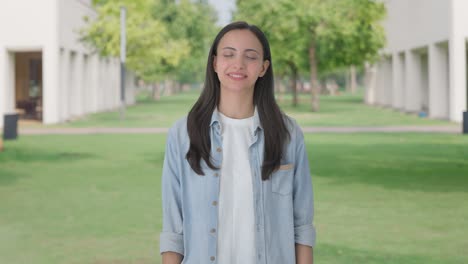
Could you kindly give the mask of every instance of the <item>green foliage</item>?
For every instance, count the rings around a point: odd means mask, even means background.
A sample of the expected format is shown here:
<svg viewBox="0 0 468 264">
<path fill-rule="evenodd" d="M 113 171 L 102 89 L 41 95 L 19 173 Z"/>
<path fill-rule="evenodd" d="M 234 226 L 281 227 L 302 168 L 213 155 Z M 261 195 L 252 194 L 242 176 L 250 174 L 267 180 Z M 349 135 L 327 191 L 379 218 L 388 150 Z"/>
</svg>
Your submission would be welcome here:
<svg viewBox="0 0 468 264">
<path fill-rule="evenodd" d="M 374 60 L 379 49 L 383 47 L 385 39 L 383 29 L 379 22 L 385 14 L 384 4 L 371 0 L 272 0 L 267 3 L 259 0 L 245 1 L 237 0 L 238 7 L 236 15 L 236 19 L 246 20 L 261 27 L 267 34 L 271 43 L 274 61 L 278 66 L 280 72 L 286 72 L 286 68 L 293 62 L 302 72 L 307 72 L 310 66 L 308 50 L 311 44 L 315 45 L 317 52 L 318 71 L 322 73 L 342 67 L 353 65 L 360 65 L 367 61 Z"/>
<path fill-rule="evenodd" d="M 307 47 L 307 43 L 303 43 L 305 38 L 301 37 L 301 32 L 296 16 L 294 2 L 283 0 L 271 0 L 267 6 L 263 1 L 257 0 L 252 1 L 237 1 L 237 12 L 234 19 L 240 20 L 244 20 L 252 24 L 259 26 L 265 33 L 270 43 L 275 72 L 280 75 L 285 75 L 289 73 L 294 69 L 299 70 L 307 69 L 307 55 L 307 50 L 303 47 Z"/>
<path fill-rule="evenodd" d="M 153 16 L 161 19 L 167 26 L 172 38 L 176 40 L 184 40 L 187 44 L 186 48 L 190 51 L 189 55 L 183 56 L 180 64 L 175 67 L 169 67 L 168 72 L 172 74 L 178 81 L 185 83 L 191 83 L 202 80 L 206 62 L 209 46 L 218 29 L 215 25 L 217 17 L 213 8 L 206 2 L 200 1 L 196 2 L 187 0 L 182 0 L 177 3 L 165 0 L 158 3 L 152 11 Z"/>
<path fill-rule="evenodd" d="M 127 10 L 126 30 L 127 34 L 127 67 L 132 70 L 145 81 L 152 82 L 161 80 L 169 76 L 180 80 L 191 68 L 197 71 L 204 66 L 201 57 L 205 54 L 207 37 L 212 36 L 214 26 L 215 14 L 208 4 L 200 2 L 195 3 L 185 0 L 179 2 L 168 0 L 120 0 L 116 1 L 100 0 L 93 0 L 98 16 L 94 19 L 88 19 L 89 23 L 82 31 L 83 40 L 96 50 L 102 56 L 120 56 L 120 7 L 125 6 Z"/>
</svg>

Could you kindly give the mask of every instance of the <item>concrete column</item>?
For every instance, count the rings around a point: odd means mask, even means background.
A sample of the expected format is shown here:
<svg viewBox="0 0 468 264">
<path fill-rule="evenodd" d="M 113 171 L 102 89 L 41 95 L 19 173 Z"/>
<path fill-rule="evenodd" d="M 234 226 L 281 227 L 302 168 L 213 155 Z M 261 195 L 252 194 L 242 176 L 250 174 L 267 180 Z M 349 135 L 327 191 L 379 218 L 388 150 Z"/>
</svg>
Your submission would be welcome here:
<svg viewBox="0 0 468 264">
<path fill-rule="evenodd" d="M 99 69 L 99 107 L 98 111 L 101 111 L 106 110 L 105 96 L 106 92 L 105 87 L 106 89 L 105 82 L 105 77 L 106 79 L 105 73 L 106 75 L 105 68 L 105 60 L 104 58 L 100 58 Z"/>
<path fill-rule="evenodd" d="M 60 109 L 59 105 L 60 99 L 59 95 L 60 77 L 59 78 L 60 57 L 59 36 L 58 1 L 56 1 L 50 11 L 51 15 L 46 17 L 51 26 L 50 28 L 44 29 L 43 35 L 45 39 L 45 43 L 43 47 L 43 119 L 43 123 L 48 124 L 56 123 L 60 122 Z"/>
<path fill-rule="evenodd" d="M 103 58 L 101 66 L 101 81 L 102 101 L 102 110 L 109 110 L 109 105 L 108 100 L 109 102 L 108 84 L 107 80 L 109 79 L 108 73 L 108 67 L 107 58 Z"/>
<path fill-rule="evenodd" d="M 76 101 L 77 95 L 77 83 L 76 79 L 79 78 L 76 74 L 76 59 L 77 55 L 75 51 L 70 51 L 70 55 L 69 74 L 68 87 L 67 87 L 69 91 L 68 96 L 69 108 L 70 114 L 70 118 L 76 117 L 78 112 L 77 109 Z"/>
<path fill-rule="evenodd" d="M 91 112 L 97 112 L 98 110 L 98 99 L 99 93 L 98 95 L 99 83 L 99 56 L 96 54 L 92 54 L 90 58 L 90 68 L 89 66 L 90 74 L 90 94 Z"/>
<path fill-rule="evenodd" d="M 450 120 L 460 122 L 463 120 L 463 111 L 467 110 L 467 76 L 466 38 L 464 32 L 466 28 L 467 21 L 468 19 L 465 12 L 468 8 L 468 1 L 464 0 L 452 0 L 451 13 L 451 29 L 449 43 L 449 80 L 450 84 L 449 101 L 450 102 L 449 111 Z"/>
<path fill-rule="evenodd" d="M 112 78 L 111 64 L 111 60 L 110 58 L 106 58 L 105 63 L 105 67 L 104 84 L 106 88 L 105 91 L 106 91 L 105 95 L 106 101 L 106 110 L 112 110 L 113 104 L 113 94 L 111 82 Z"/>
<path fill-rule="evenodd" d="M 384 64 L 384 79 L 383 86 L 382 101 L 384 106 L 391 106 L 392 104 L 393 90 L 393 67 L 392 58 L 390 57 L 385 57 Z"/>
<path fill-rule="evenodd" d="M 0 128 L 4 127 L 3 126 L 4 119 L 4 115 L 6 111 L 5 105 L 6 103 L 7 94 L 7 90 L 9 86 L 7 77 L 8 75 L 7 69 L 10 68 L 8 64 L 8 57 L 6 49 L 0 48 Z"/>
<path fill-rule="evenodd" d="M 0 127 L 3 127 L 4 118 L 4 114 L 14 113 L 16 107 L 15 106 L 15 54 L 12 52 L 8 52 L 5 48 L 0 51 Z"/>
<path fill-rule="evenodd" d="M 431 44 L 429 47 L 429 117 L 433 118 L 444 119 L 449 119 L 448 106 L 448 91 L 449 87 L 448 76 L 448 53 L 446 45 L 436 44 Z"/>
<path fill-rule="evenodd" d="M 392 107 L 396 109 L 403 109 L 404 104 L 404 100 L 405 78 L 405 70 L 404 54 L 400 53 L 395 53 L 392 55 L 393 59 L 393 63 L 392 67 L 393 73 L 393 80 Z"/>
<path fill-rule="evenodd" d="M 377 69 L 376 65 L 372 65 L 368 63 L 366 63 L 365 68 L 366 73 L 365 74 L 365 99 L 364 99 L 366 104 L 374 105 L 376 102 L 376 98 L 377 72 L 376 74 Z"/>
<path fill-rule="evenodd" d="M 377 74 L 376 79 L 375 99 L 375 103 L 378 105 L 383 105 L 383 93 L 385 78 L 384 80 L 385 71 L 385 67 L 384 65 L 383 58 L 380 59 L 377 65 L 377 69 L 376 74 Z"/>
<path fill-rule="evenodd" d="M 83 107 L 83 89 L 84 91 L 83 82 L 84 77 L 83 68 L 83 55 L 81 52 L 77 52 L 75 56 L 75 61 L 74 72 L 75 76 L 74 81 L 74 92 L 75 98 L 73 98 L 75 107 L 75 112 L 73 113 L 77 116 L 82 116 L 84 112 Z"/>
<path fill-rule="evenodd" d="M 59 96 L 60 104 L 59 111 L 60 121 L 66 121 L 70 116 L 69 94 L 69 90 L 70 82 L 69 84 L 70 76 L 69 70 L 70 64 L 70 52 L 65 49 L 61 49 L 60 54 L 60 83 Z"/>
<path fill-rule="evenodd" d="M 414 51 L 409 50 L 405 52 L 406 62 L 406 82 L 405 89 L 406 87 L 405 96 L 405 101 L 404 110 L 408 112 L 419 112 L 421 104 L 421 91 L 420 78 L 421 80 L 420 71 L 420 62 L 418 57 L 419 55 Z"/>
<path fill-rule="evenodd" d="M 429 109 L 429 66 L 427 49 L 426 48 L 425 53 L 419 55 L 420 61 L 420 79 L 421 99 L 421 103 L 420 110 L 424 111 L 427 113 Z"/>
<path fill-rule="evenodd" d="M 115 59 L 111 59 L 110 62 L 110 69 L 109 69 L 111 72 L 109 76 L 111 76 L 110 83 L 111 92 L 112 96 L 111 95 L 112 100 L 112 104 L 111 108 L 114 109 L 118 108 L 120 105 L 120 72 L 116 70 L 118 70 L 117 60 Z"/>
<path fill-rule="evenodd" d="M 114 59 L 113 65 L 114 77 L 115 104 L 115 108 L 116 108 L 120 107 L 121 103 L 121 90 L 120 85 L 121 81 L 120 74 L 120 63 L 119 59 Z"/>
<path fill-rule="evenodd" d="M 449 55 L 450 59 L 449 66 L 450 71 L 449 75 L 450 83 L 450 88 L 449 99 L 450 105 L 449 112 L 450 120 L 458 122 L 462 122 L 462 112 L 466 110 L 466 57 L 465 42 L 464 38 L 452 38 L 450 41 L 450 48 Z"/>
<path fill-rule="evenodd" d="M 82 111 L 83 109 L 82 114 L 86 114 L 90 112 L 90 106 L 89 108 L 90 102 L 89 79 L 89 57 L 85 54 L 83 54 L 83 62 L 82 66 L 83 80 L 82 84 L 83 90 Z"/>
<path fill-rule="evenodd" d="M 48 124 L 56 123 L 60 121 L 59 108 L 59 99 L 60 101 L 59 92 L 59 57 L 60 53 L 57 43 L 51 43 L 50 45 L 46 46 L 43 52 L 43 112 L 43 123 Z"/>
</svg>

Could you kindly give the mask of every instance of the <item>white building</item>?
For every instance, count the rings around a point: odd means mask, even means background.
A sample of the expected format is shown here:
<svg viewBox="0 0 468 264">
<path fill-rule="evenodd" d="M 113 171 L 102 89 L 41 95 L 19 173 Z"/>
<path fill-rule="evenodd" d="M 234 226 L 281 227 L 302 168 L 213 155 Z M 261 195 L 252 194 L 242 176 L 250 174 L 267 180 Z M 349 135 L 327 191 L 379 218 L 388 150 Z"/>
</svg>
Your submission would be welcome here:
<svg viewBox="0 0 468 264">
<path fill-rule="evenodd" d="M 462 121 L 463 111 L 467 111 L 467 78 L 468 0 L 383 0 L 386 5 L 388 14 L 384 24 L 387 37 L 387 45 L 383 52 L 382 60 L 376 65 L 376 71 L 369 77 L 366 89 L 366 103 L 390 107 L 407 112 L 426 112 L 430 118 L 445 119 L 458 122 Z"/>
<path fill-rule="evenodd" d="M 13 1 L 2 1 L 0 8 L 0 127 L 2 127 L 4 114 L 17 112 L 21 113 L 20 118 L 26 118 L 39 120 L 47 124 L 57 123 L 89 113 L 113 109 L 117 108 L 120 104 L 120 63 L 118 58 L 102 58 L 88 50 L 79 40 L 79 31 L 84 25 L 83 16 L 93 18 L 97 15 L 91 6 L 91 0 L 15 0 Z M 126 104 L 134 104 L 133 74 L 127 73 L 126 80 Z"/>
</svg>

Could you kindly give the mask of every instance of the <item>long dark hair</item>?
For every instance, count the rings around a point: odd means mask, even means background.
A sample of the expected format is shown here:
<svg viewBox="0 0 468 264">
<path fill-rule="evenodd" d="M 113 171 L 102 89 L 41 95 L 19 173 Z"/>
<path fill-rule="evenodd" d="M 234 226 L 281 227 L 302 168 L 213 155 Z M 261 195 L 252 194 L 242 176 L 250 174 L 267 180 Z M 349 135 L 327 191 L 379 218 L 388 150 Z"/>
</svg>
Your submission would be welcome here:
<svg viewBox="0 0 468 264">
<path fill-rule="evenodd" d="M 279 168 L 285 143 L 289 140 L 290 136 L 285 123 L 285 116 L 281 111 L 275 100 L 274 93 L 274 87 L 273 68 L 270 49 L 268 41 L 263 32 L 257 27 L 244 22 L 233 22 L 222 29 L 215 38 L 209 52 L 207 64 L 205 81 L 203 90 L 199 98 L 192 108 L 188 115 L 187 124 L 187 128 L 190 141 L 190 146 L 188 151 L 186 157 L 192 169 L 199 175 L 205 175 L 200 164 L 202 158 L 211 169 L 219 169 L 212 162 L 210 158 L 211 141 L 210 140 L 210 126 L 212 114 L 215 109 L 218 105 L 220 100 L 220 82 L 213 66 L 213 60 L 217 53 L 217 47 L 222 37 L 228 32 L 232 30 L 249 30 L 256 36 L 262 45 L 264 57 L 263 60 L 268 60 L 270 64 L 264 76 L 258 78 L 255 84 L 254 91 L 253 102 L 257 109 L 260 121 L 263 128 L 264 138 L 264 158 L 262 166 L 262 179 L 267 180 L 274 171 Z"/>
</svg>

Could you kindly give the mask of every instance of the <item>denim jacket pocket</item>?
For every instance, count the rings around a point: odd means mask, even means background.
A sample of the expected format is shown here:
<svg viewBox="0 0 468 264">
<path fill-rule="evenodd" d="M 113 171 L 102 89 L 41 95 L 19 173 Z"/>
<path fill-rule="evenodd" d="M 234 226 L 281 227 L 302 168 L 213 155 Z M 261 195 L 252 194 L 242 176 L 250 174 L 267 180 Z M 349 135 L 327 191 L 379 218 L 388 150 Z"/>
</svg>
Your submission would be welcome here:
<svg viewBox="0 0 468 264">
<path fill-rule="evenodd" d="M 273 173 L 271 177 L 272 181 L 272 192 L 282 195 L 288 195 L 292 193 L 293 185 L 293 176 L 294 168 L 293 164 L 287 164 L 285 165 L 281 165 L 279 169 Z"/>
</svg>

